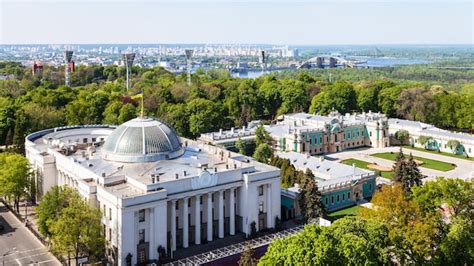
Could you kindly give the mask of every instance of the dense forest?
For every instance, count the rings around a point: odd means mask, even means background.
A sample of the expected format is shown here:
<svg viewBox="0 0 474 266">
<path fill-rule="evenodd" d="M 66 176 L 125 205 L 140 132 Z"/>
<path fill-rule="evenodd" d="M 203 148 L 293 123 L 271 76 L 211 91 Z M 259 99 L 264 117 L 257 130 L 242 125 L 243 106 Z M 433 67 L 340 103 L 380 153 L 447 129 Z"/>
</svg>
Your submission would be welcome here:
<svg viewBox="0 0 474 266">
<path fill-rule="evenodd" d="M 0 73 L 10 78 L 0 80 L 0 145 L 21 145 L 26 134 L 42 129 L 65 125 L 86 124 L 119 124 L 136 117 L 140 109 L 141 101 L 135 94 L 144 90 L 144 109 L 146 115 L 158 117 L 173 125 L 181 136 L 196 138 L 200 133 L 236 126 L 241 126 L 254 119 L 271 120 L 281 114 L 304 111 L 314 113 L 327 114 L 333 107 L 342 113 L 367 111 L 382 112 L 389 116 L 422 121 L 444 128 L 471 131 L 474 127 L 473 111 L 474 97 L 474 72 L 436 69 L 419 66 L 373 69 L 350 69 L 308 70 L 268 74 L 256 79 L 244 79 L 232 78 L 226 70 L 198 70 L 192 76 L 192 86 L 187 86 L 185 75 L 175 75 L 162 68 L 147 68 L 133 67 L 132 81 L 133 87 L 128 93 L 124 84 L 125 68 L 116 66 L 78 66 L 72 76 L 72 87 L 65 87 L 63 69 L 45 66 L 42 77 L 32 76 L 30 68 L 11 62 L 0 62 Z"/>
</svg>

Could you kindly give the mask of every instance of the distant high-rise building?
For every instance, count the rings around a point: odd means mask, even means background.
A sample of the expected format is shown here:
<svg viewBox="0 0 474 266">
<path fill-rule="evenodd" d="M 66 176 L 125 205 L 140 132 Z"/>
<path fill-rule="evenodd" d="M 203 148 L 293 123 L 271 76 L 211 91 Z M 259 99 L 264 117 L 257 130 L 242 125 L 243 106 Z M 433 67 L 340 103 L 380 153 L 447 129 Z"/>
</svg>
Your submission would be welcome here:
<svg viewBox="0 0 474 266">
<path fill-rule="evenodd" d="M 186 58 L 187 66 L 187 83 L 189 87 L 191 84 L 191 59 L 194 54 L 194 50 L 192 49 L 185 49 Z"/>
<path fill-rule="evenodd" d="M 129 89 L 131 84 L 130 80 L 131 70 L 136 54 L 134 53 L 126 53 L 122 54 L 125 67 L 126 67 L 126 86 L 127 92 Z"/>
<path fill-rule="evenodd" d="M 66 86 L 70 86 L 70 73 L 73 72 L 74 72 L 75 66 L 75 64 L 73 60 L 72 61 L 73 51 L 68 50 L 66 51 L 65 52 L 65 61 L 66 65 L 65 68 L 65 84 Z"/>
<path fill-rule="evenodd" d="M 266 72 L 267 68 L 267 57 L 264 50 L 261 50 L 260 59 L 262 67 L 263 72 Z"/>
</svg>

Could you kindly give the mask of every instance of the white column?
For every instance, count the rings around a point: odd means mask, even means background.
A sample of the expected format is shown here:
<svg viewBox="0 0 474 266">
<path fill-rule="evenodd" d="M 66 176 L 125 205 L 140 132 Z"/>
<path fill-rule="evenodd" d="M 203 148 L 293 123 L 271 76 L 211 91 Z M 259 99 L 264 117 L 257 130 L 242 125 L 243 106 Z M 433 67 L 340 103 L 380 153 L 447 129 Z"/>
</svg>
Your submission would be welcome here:
<svg viewBox="0 0 474 266">
<path fill-rule="evenodd" d="M 266 192 L 265 190 L 266 198 L 265 203 L 267 219 L 267 228 L 272 228 L 273 221 L 271 203 L 271 184 L 267 184 L 266 187 Z"/>
<path fill-rule="evenodd" d="M 230 212 L 229 214 L 230 216 L 229 223 L 230 221 L 230 235 L 234 235 L 235 233 L 235 197 L 234 199 L 235 193 L 235 188 L 231 188 L 230 191 L 229 199 L 230 209 L 229 208 Z"/>
<path fill-rule="evenodd" d="M 213 240 L 213 223 L 212 214 L 213 210 L 212 205 L 212 192 L 209 192 L 207 195 L 207 241 L 209 242 Z"/>
<path fill-rule="evenodd" d="M 201 228 L 200 209 L 200 195 L 196 195 L 198 196 L 195 196 L 195 244 L 197 245 L 201 244 Z"/>
<path fill-rule="evenodd" d="M 155 227 L 155 216 L 154 214 L 155 210 L 154 208 L 150 208 L 149 211 L 149 226 L 150 230 L 149 239 L 149 250 L 150 258 L 153 259 L 157 259 L 157 251 L 156 253 L 157 247 L 155 247 L 155 234 L 156 236 Z"/>
<path fill-rule="evenodd" d="M 171 248 L 174 252 L 176 249 L 176 201 L 172 199 L 171 204 L 171 243 Z"/>
<path fill-rule="evenodd" d="M 224 212 L 223 214 L 224 209 L 223 190 L 220 190 L 218 194 L 218 214 L 219 218 L 218 223 L 218 228 L 219 232 L 218 236 L 219 238 L 223 238 L 224 236 Z"/>
<path fill-rule="evenodd" d="M 188 208 L 188 204 L 189 198 L 184 198 L 183 201 L 183 247 L 186 248 L 189 246 L 189 240 L 188 242 L 189 232 L 189 226 L 188 215 L 189 213 Z"/>
</svg>

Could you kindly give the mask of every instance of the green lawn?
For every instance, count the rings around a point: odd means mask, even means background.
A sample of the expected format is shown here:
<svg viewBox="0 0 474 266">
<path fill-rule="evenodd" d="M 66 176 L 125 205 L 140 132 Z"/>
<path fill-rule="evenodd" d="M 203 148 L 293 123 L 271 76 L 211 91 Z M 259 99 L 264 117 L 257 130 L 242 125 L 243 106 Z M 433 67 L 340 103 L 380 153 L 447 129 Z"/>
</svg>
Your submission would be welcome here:
<svg viewBox="0 0 474 266">
<path fill-rule="evenodd" d="M 422 167 L 429 168 L 435 170 L 444 171 L 448 171 L 452 170 L 457 166 L 455 165 L 450 163 L 434 160 L 416 156 L 413 156 L 414 159 L 424 162 L 421 166 Z M 396 159 L 398 152 L 387 152 L 385 153 L 381 153 L 371 154 L 371 156 L 394 161 Z M 405 156 L 407 156 L 406 154 L 405 152 Z"/>
<path fill-rule="evenodd" d="M 361 207 L 357 205 L 351 207 L 335 211 L 328 214 L 330 220 L 333 221 L 342 218 L 346 216 L 354 216 L 358 215 L 360 209 L 365 207 Z"/>
<path fill-rule="evenodd" d="M 424 152 L 436 154 L 440 155 L 447 156 L 455 158 L 469 160 L 474 161 L 474 158 L 472 157 L 467 157 L 463 155 L 454 154 L 445 152 L 441 152 L 430 150 L 429 150 L 422 148 L 407 146 L 403 146 L 404 149 L 410 149 Z"/>
<path fill-rule="evenodd" d="M 373 171 L 375 171 L 367 167 L 367 165 L 371 163 L 367 162 L 350 158 L 352 159 L 347 159 L 340 162 L 349 165 L 355 164 L 356 167 Z M 393 172 L 391 171 L 387 172 L 380 172 L 380 175 L 385 178 L 390 179 L 392 179 L 392 176 Z"/>
</svg>

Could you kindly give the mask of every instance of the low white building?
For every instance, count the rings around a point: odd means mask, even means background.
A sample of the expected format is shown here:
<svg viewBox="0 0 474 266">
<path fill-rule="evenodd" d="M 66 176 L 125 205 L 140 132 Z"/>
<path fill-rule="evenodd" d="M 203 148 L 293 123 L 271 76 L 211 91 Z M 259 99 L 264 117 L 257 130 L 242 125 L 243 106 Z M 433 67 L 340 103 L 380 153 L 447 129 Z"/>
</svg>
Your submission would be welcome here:
<svg viewBox="0 0 474 266">
<path fill-rule="evenodd" d="M 158 260 L 157 248 L 161 246 L 169 252 L 210 241 L 240 232 L 250 234 L 254 222 L 256 231 L 274 227 L 276 217 L 280 217 L 280 169 L 256 162 L 248 157 L 199 142 L 179 138 L 173 128 L 161 121 L 148 118 L 136 118 L 117 127 L 104 125 L 60 127 L 36 132 L 26 137 L 26 155 L 37 174 L 38 193 L 40 197 L 55 185 L 67 185 L 74 188 L 92 205 L 102 209 L 104 233 L 107 241 L 107 252 L 110 260 L 119 265 L 127 265 L 127 256 L 133 265 Z"/>
<path fill-rule="evenodd" d="M 401 119 L 388 119 L 389 129 L 389 133 L 392 142 L 394 139 L 395 133 L 400 130 L 404 130 L 408 131 L 410 144 L 416 147 L 425 148 L 432 150 L 438 150 L 442 152 L 453 153 L 461 155 L 467 155 L 470 157 L 474 156 L 474 136 L 470 134 L 456 132 L 440 129 L 432 125 L 420 122 Z M 459 141 L 460 145 L 459 147 L 452 147 L 447 143 L 451 140 L 455 140 Z M 421 135 L 430 138 L 428 142 L 424 144 L 420 143 L 418 139 Z"/>
</svg>

